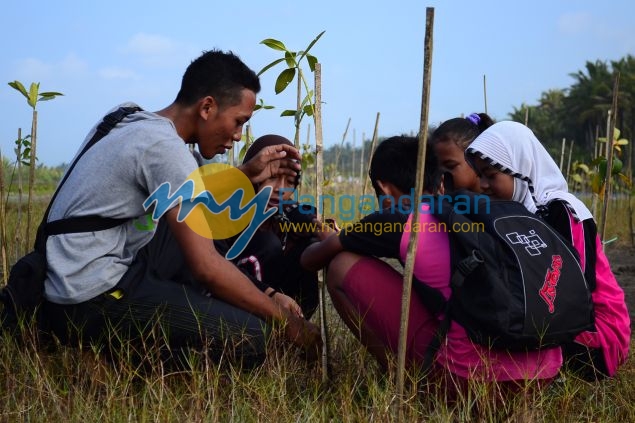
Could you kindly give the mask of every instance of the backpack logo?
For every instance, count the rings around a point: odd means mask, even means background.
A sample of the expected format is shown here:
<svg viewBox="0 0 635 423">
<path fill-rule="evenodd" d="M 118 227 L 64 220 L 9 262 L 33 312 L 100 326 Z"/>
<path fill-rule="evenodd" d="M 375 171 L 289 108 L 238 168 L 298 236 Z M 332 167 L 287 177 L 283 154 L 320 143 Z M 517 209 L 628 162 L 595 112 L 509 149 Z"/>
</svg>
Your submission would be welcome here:
<svg viewBox="0 0 635 423">
<path fill-rule="evenodd" d="M 528 235 L 520 234 L 518 232 L 514 232 L 506 234 L 506 237 L 511 244 L 523 244 L 528 254 L 532 256 L 536 256 L 541 254 L 540 248 L 547 248 L 547 244 L 536 234 L 535 230 L 530 230 Z"/>
<path fill-rule="evenodd" d="M 560 277 L 562 265 L 562 257 L 559 255 L 553 255 L 552 258 L 551 268 L 547 270 L 547 271 L 543 285 L 539 292 L 540 297 L 544 300 L 548 307 L 549 313 L 554 314 L 554 304 L 557 292 L 555 291 Z"/>
</svg>

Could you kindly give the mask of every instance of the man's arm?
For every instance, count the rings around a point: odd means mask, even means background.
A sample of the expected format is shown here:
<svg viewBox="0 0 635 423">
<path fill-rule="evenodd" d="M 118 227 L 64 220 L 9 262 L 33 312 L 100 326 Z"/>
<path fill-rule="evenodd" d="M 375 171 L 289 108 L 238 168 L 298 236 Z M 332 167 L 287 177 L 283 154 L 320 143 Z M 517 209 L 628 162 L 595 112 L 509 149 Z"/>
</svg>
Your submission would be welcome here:
<svg viewBox="0 0 635 423">
<path fill-rule="evenodd" d="M 288 339 L 297 345 L 309 350 L 318 349 L 321 341 L 319 329 L 311 323 L 290 313 L 279 306 L 274 301 L 261 291 L 237 268 L 216 251 L 212 241 L 199 235 L 188 227 L 186 223 L 177 221 L 179 207 L 173 207 L 165 216 L 170 228 L 183 252 L 185 258 L 194 277 L 208 288 L 214 296 L 226 302 L 260 317 L 269 322 L 281 321 L 285 323 L 285 333 Z M 192 214 L 198 210 L 194 209 Z"/>
</svg>

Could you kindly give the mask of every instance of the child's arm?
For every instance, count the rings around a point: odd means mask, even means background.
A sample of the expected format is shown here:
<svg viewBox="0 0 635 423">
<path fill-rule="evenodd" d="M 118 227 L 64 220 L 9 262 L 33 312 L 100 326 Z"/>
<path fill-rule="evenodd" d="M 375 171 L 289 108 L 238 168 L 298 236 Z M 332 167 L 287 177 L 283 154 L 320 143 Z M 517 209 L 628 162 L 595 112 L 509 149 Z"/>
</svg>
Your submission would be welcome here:
<svg viewBox="0 0 635 423">
<path fill-rule="evenodd" d="M 300 257 L 300 264 L 306 269 L 312 271 L 316 271 L 327 265 L 331 260 L 334 257 L 344 249 L 339 238 L 335 232 L 332 233 L 334 234 L 321 241 L 314 243 L 307 247 Z"/>
</svg>

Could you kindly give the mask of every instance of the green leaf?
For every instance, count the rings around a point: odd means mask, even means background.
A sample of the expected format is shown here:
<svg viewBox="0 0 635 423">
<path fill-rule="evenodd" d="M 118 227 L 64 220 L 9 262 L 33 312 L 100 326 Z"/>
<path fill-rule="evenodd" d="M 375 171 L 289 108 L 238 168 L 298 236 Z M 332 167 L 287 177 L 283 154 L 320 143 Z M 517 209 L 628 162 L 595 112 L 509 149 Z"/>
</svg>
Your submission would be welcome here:
<svg viewBox="0 0 635 423">
<path fill-rule="evenodd" d="M 316 57 L 311 55 L 307 55 L 307 61 L 308 61 L 311 72 L 314 72 L 315 70 L 315 66 L 318 61 Z"/>
<path fill-rule="evenodd" d="M 626 139 L 619 139 L 613 143 L 615 144 L 613 145 L 628 145 L 629 141 Z"/>
<path fill-rule="evenodd" d="M 621 132 L 618 128 L 614 128 L 614 132 L 613 136 L 614 135 L 613 139 L 616 140 L 620 138 Z"/>
<path fill-rule="evenodd" d="M 248 144 L 246 142 L 245 144 L 241 149 L 239 152 L 239 161 L 242 162 L 246 153 L 248 148 Z"/>
<path fill-rule="evenodd" d="M 292 110 L 286 109 L 288 110 L 284 110 L 280 115 L 282 117 L 291 116 L 295 116 L 297 112 L 296 110 Z"/>
<path fill-rule="evenodd" d="M 596 194 L 601 195 L 601 191 L 603 191 L 603 183 L 604 179 L 600 177 L 600 173 L 596 173 L 593 177 L 591 183 L 592 192 Z"/>
<path fill-rule="evenodd" d="M 291 83 L 295 76 L 295 68 L 288 68 L 281 72 L 276 81 L 275 86 L 275 93 L 278 94 L 282 92 Z"/>
<path fill-rule="evenodd" d="M 577 167 L 580 169 L 582 169 L 587 175 L 590 171 L 589 167 L 585 164 L 583 163 L 579 163 Z"/>
<path fill-rule="evenodd" d="M 304 56 L 306 56 L 310 50 L 321 37 L 325 32 L 326 31 L 322 31 L 308 46 L 302 53 L 300 57 L 300 61 Z"/>
<path fill-rule="evenodd" d="M 313 110 L 314 112 L 313 105 L 309 104 L 311 105 L 308 105 L 304 106 L 303 111 L 307 116 L 313 116 Z"/>
<path fill-rule="evenodd" d="M 64 94 L 59 92 L 43 92 L 38 94 L 43 97 L 47 97 L 64 96 Z"/>
<path fill-rule="evenodd" d="M 45 101 L 49 101 L 55 99 L 55 96 L 49 96 L 45 97 L 40 97 L 38 101 L 39 102 Z"/>
<path fill-rule="evenodd" d="M 34 109 L 36 108 L 37 101 L 38 99 L 39 83 L 31 83 L 27 100 L 28 104 Z"/>
<path fill-rule="evenodd" d="M 582 184 L 583 182 L 583 178 L 578 174 L 574 174 L 572 177 L 573 180 L 578 183 Z"/>
<path fill-rule="evenodd" d="M 28 94 L 24 86 L 20 81 L 16 80 L 12 82 L 7 83 L 9 84 L 8 85 L 20 92 L 28 101 Z"/>
<path fill-rule="evenodd" d="M 628 176 L 621 173 L 619 173 L 618 176 L 627 187 L 632 187 L 632 182 L 628 177 Z"/>
<path fill-rule="evenodd" d="M 298 63 L 296 61 L 295 56 L 296 58 L 296 53 L 292 52 L 286 52 L 285 55 L 285 60 L 289 68 L 294 68 L 298 67 Z"/>
<path fill-rule="evenodd" d="M 257 75 L 259 76 L 272 67 L 285 60 L 283 57 L 272 62 L 264 67 L 259 71 Z"/>
<path fill-rule="evenodd" d="M 307 94 L 303 99 L 301 103 L 301 106 L 305 106 L 308 102 L 310 105 L 313 98 L 313 90 L 310 90 Z"/>
<path fill-rule="evenodd" d="M 288 51 L 285 45 L 281 41 L 274 39 L 269 38 L 264 40 L 259 43 L 263 44 L 275 50 L 282 51 Z"/>
</svg>

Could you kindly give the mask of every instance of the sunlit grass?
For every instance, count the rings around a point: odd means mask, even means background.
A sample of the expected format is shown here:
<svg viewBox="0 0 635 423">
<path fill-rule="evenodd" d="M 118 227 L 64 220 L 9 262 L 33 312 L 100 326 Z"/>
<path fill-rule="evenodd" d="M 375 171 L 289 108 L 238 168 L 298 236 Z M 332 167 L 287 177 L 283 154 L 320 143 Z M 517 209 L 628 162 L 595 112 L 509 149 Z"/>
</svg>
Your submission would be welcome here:
<svg viewBox="0 0 635 423">
<path fill-rule="evenodd" d="M 292 346 L 271 343 L 265 364 L 251 372 L 239 371 L 225 362 L 215 363 L 199 352 L 192 352 L 185 370 L 167 369 L 152 349 L 146 352 L 142 366 L 128 357 L 128 346 L 123 344 L 119 360 L 109 360 L 97 349 L 60 346 L 38 348 L 28 339 L 20 344 L 7 334 L 0 335 L 0 422 L 24 421 L 35 422 L 78 421 L 226 422 L 315 421 L 387 422 L 396 420 L 394 375 L 384 373 L 343 324 L 327 302 L 331 346 L 329 360 L 330 376 L 327 383 L 323 383 L 319 365 L 305 362 Z M 452 422 L 456 421 L 517 422 L 535 421 L 594 422 L 620 422 L 635 421 L 635 362 L 632 352 L 630 359 L 614 379 L 590 384 L 568 374 L 541 390 L 531 383 L 521 392 L 501 396 L 497 385 L 471 384 L 467 392 L 451 401 L 441 387 L 426 383 L 419 373 L 408 373 L 404 421 Z M 615 234 L 619 238 L 610 248 L 617 248 L 628 240 L 628 206 L 623 202 L 615 204 L 608 221 L 607 234 Z M 24 236 L 17 224 L 17 205 L 10 203 L 6 217 L 9 251 L 14 262 L 16 243 L 23 242 Z M 47 202 L 39 201 L 34 222 L 39 222 Z M 334 194 L 346 192 L 347 188 L 338 187 Z"/>
</svg>

